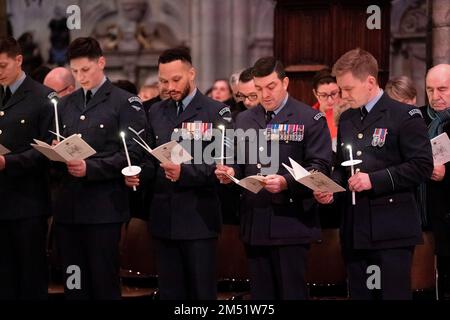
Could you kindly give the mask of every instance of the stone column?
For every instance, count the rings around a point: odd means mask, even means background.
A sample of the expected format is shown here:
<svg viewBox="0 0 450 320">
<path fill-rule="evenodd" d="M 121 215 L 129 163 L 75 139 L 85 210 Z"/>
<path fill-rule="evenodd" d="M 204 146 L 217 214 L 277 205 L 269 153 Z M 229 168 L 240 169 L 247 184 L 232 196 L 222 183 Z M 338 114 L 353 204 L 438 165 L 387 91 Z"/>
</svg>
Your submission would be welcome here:
<svg viewBox="0 0 450 320">
<path fill-rule="evenodd" d="M 450 1 L 446 0 L 433 0 L 432 5 L 432 60 L 434 66 L 441 63 L 450 63 Z"/>
<path fill-rule="evenodd" d="M 197 71 L 197 84 L 200 90 L 205 91 L 211 86 L 215 76 L 215 63 L 216 59 L 215 44 L 216 27 L 215 14 L 215 1 L 207 0 L 192 0 L 192 14 L 191 18 L 192 34 L 192 52 L 193 64 Z"/>
</svg>

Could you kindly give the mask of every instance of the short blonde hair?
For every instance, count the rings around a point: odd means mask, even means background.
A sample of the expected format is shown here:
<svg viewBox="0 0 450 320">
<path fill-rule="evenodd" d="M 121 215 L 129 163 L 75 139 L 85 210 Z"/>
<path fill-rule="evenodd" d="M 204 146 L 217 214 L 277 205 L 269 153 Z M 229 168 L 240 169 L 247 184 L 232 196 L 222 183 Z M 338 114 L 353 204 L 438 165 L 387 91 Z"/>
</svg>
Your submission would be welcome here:
<svg viewBox="0 0 450 320">
<path fill-rule="evenodd" d="M 376 79 L 378 79 L 378 64 L 376 59 L 368 52 L 360 48 L 356 48 L 347 52 L 338 59 L 334 65 L 332 71 L 332 75 L 336 77 L 344 74 L 348 72 L 351 72 L 353 76 L 357 78 L 362 81 L 366 79 L 368 76 L 372 76 Z"/>
<path fill-rule="evenodd" d="M 385 87 L 386 93 L 393 99 L 401 101 L 408 100 L 413 100 L 417 95 L 417 91 L 412 81 L 409 77 L 403 76 L 398 76 L 400 77 L 395 77 L 389 80 Z"/>
</svg>

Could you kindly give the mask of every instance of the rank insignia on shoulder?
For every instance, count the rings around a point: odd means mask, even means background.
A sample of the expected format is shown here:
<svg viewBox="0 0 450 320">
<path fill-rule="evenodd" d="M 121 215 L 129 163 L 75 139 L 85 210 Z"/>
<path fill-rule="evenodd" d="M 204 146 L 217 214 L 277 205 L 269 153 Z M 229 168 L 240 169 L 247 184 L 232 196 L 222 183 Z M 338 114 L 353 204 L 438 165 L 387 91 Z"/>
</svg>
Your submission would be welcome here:
<svg viewBox="0 0 450 320">
<path fill-rule="evenodd" d="M 423 118 L 422 112 L 418 109 L 413 109 L 409 111 L 410 116 L 415 116 L 413 115 L 418 114 Z"/>
<path fill-rule="evenodd" d="M 384 146 L 386 139 L 386 137 L 388 133 L 388 129 L 384 128 L 375 128 L 374 133 L 373 132 L 372 146 L 377 147 L 377 146 L 380 147 Z"/>
<path fill-rule="evenodd" d="M 319 119 L 325 116 L 325 114 L 321 112 L 320 112 L 314 116 L 314 120 L 318 121 Z"/>
<path fill-rule="evenodd" d="M 213 123 L 205 123 L 198 121 L 200 122 L 183 122 L 181 128 L 182 139 L 191 140 L 193 139 L 196 140 L 211 141 L 213 134 Z"/>
<path fill-rule="evenodd" d="M 294 124 L 268 124 L 266 128 L 266 134 L 265 132 L 266 140 L 275 141 L 294 141 L 299 142 L 303 140 L 304 136 L 304 125 Z"/>
<path fill-rule="evenodd" d="M 227 107 L 224 107 L 219 111 L 219 115 L 223 117 L 224 115 L 224 114 L 228 113 L 232 113 L 231 112 L 230 108 L 226 106 Z"/>
</svg>

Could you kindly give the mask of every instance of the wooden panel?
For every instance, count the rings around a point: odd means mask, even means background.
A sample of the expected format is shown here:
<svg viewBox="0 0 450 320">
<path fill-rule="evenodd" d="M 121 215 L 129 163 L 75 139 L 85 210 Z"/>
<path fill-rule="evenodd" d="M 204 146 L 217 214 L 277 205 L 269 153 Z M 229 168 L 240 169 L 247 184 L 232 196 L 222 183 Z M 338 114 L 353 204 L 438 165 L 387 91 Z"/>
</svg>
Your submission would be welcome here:
<svg viewBox="0 0 450 320">
<path fill-rule="evenodd" d="M 388 79 L 389 60 L 390 14 L 390 0 L 381 1 L 365 0 L 338 0 L 334 1 L 314 0 L 278 0 L 275 11 L 274 38 L 274 48 L 275 56 L 282 61 L 287 68 L 287 73 L 291 81 L 289 91 L 293 96 L 310 104 L 315 102 L 312 92 L 312 79 L 314 72 L 307 66 L 326 66 L 331 67 L 340 56 L 349 50 L 359 47 L 372 53 L 379 63 L 380 75 L 379 73 L 380 84 L 383 88 Z M 381 30 L 371 30 L 367 28 L 366 23 L 369 16 L 366 12 L 368 5 L 377 4 L 381 10 Z"/>
</svg>

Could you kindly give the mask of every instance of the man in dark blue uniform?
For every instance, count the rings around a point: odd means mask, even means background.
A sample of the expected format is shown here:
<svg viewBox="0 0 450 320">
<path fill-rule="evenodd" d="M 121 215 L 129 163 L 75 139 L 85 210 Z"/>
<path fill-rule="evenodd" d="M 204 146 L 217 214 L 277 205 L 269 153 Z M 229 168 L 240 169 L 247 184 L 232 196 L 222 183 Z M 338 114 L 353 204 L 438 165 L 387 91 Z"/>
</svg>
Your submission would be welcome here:
<svg viewBox="0 0 450 320">
<path fill-rule="evenodd" d="M 56 223 L 56 239 L 62 261 L 65 278 L 65 294 L 70 299 L 117 299 L 121 297 L 119 278 L 119 245 L 121 226 L 129 217 L 128 191 L 124 185 L 121 170 L 127 166 L 123 143 L 119 134 L 130 126 L 139 131 L 145 128 L 146 118 L 139 98 L 113 85 L 104 75 L 105 60 L 98 42 L 92 38 L 78 38 L 71 43 L 67 53 L 71 70 L 81 88 L 63 99 L 60 105 L 61 124 L 63 128 L 61 134 L 66 137 L 76 133 L 80 135 L 88 144 L 96 150 L 96 154 L 85 160 L 70 161 L 61 168 L 62 178 L 55 194 L 54 207 L 54 219 Z M 128 139 L 128 146 L 131 162 L 136 165 L 141 162 L 142 150 Z M 73 266 L 77 266 L 81 272 L 81 287 L 76 283 L 77 270 Z"/>
<path fill-rule="evenodd" d="M 149 179 L 153 185 L 154 193 L 150 211 L 150 228 L 152 236 L 157 239 L 157 246 L 160 299 L 216 299 L 217 284 L 216 273 L 216 252 L 217 238 L 221 228 L 221 213 L 217 190 L 217 181 L 214 174 L 215 165 L 196 160 L 200 154 L 193 154 L 196 149 L 202 152 L 211 142 L 212 130 L 220 124 L 226 125 L 231 119 L 230 108 L 205 96 L 195 87 L 195 70 L 192 66 L 190 54 L 184 49 L 178 48 L 165 51 L 159 58 L 159 80 L 163 90 L 168 90 L 170 98 L 154 105 L 149 109 L 150 147 L 156 147 L 175 139 L 181 134 L 179 141 L 193 145 L 190 153 L 195 159 L 188 163 L 176 164 L 169 162 L 162 165 L 152 157 L 140 178 L 134 177 L 126 179 L 128 186 L 138 185 L 141 179 L 143 184 Z"/>
<path fill-rule="evenodd" d="M 47 294 L 46 232 L 47 228 L 47 217 L 50 212 L 46 158 L 30 146 L 34 139 L 50 142 L 51 137 L 48 131 L 52 127 L 53 109 L 48 98 L 51 90 L 33 80 L 23 72 L 21 67 L 23 58 L 18 44 L 14 38 L 0 38 L 0 144 L 11 152 L 0 152 L 0 200 L 0 299 L 45 299 Z"/>
<path fill-rule="evenodd" d="M 310 242 L 320 237 L 320 232 L 316 207 L 311 190 L 298 183 L 281 164 L 284 163 L 290 165 L 289 156 L 308 170 L 317 170 L 329 175 L 332 154 L 330 134 L 323 114 L 289 96 L 287 90 L 289 80 L 286 76 L 281 63 L 272 57 L 258 59 L 253 68 L 254 82 L 259 95 L 260 104 L 239 114 L 234 128 L 246 131 L 255 130 L 259 139 L 237 136 L 238 151 L 244 151 L 245 163 L 238 163 L 232 166 L 218 166 L 216 172 L 218 178 L 224 183 L 230 183 L 224 172 L 239 179 L 252 175 L 267 174 L 265 181 L 265 188 L 257 194 L 244 190 L 243 203 L 241 207 L 241 226 L 242 238 L 246 246 L 250 270 L 252 299 L 306 299 L 308 295 L 305 281 L 306 257 Z M 279 146 L 279 152 L 270 144 L 261 141 L 266 139 Z M 263 163 L 263 155 L 269 155 L 270 163 Z M 255 164 L 250 161 L 252 152 L 257 155 Z M 263 131 L 264 135 L 259 135 L 257 131 Z"/>
<path fill-rule="evenodd" d="M 339 122 L 338 137 L 337 160 L 334 166 L 333 179 L 342 185 L 348 185 L 349 192 L 343 195 L 344 215 L 341 231 L 344 258 L 346 262 L 350 295 L 351 299 L 411 299 L 411 265 L 414 246 L 422 242 L 420 220 L 414 196 L 415 188 L 430 177 L 433 169 L 432 153 L 425 123 L 419 110 L 391 99 L 380 89 L 377 82 L 378 68 L 377 62 L 371 54 L 361 49 L 354 49 L 343 55 L 332 68 L 342 92 L 342 97 L 352 108 L 342 114 Z M 349 144 L 352 148 L 354 158 L 363 161 L 356 167 L 356 173 L 351 177 L 350 168 L 341 166 L 342 162 L 350 159 Z M 316 199 L 322 203 L 330 203 L 334 197 L 330 194 L 316 193 Z M 355 192 L 356 204 L 352 205 L 352 192 Z"/>
</svg>

